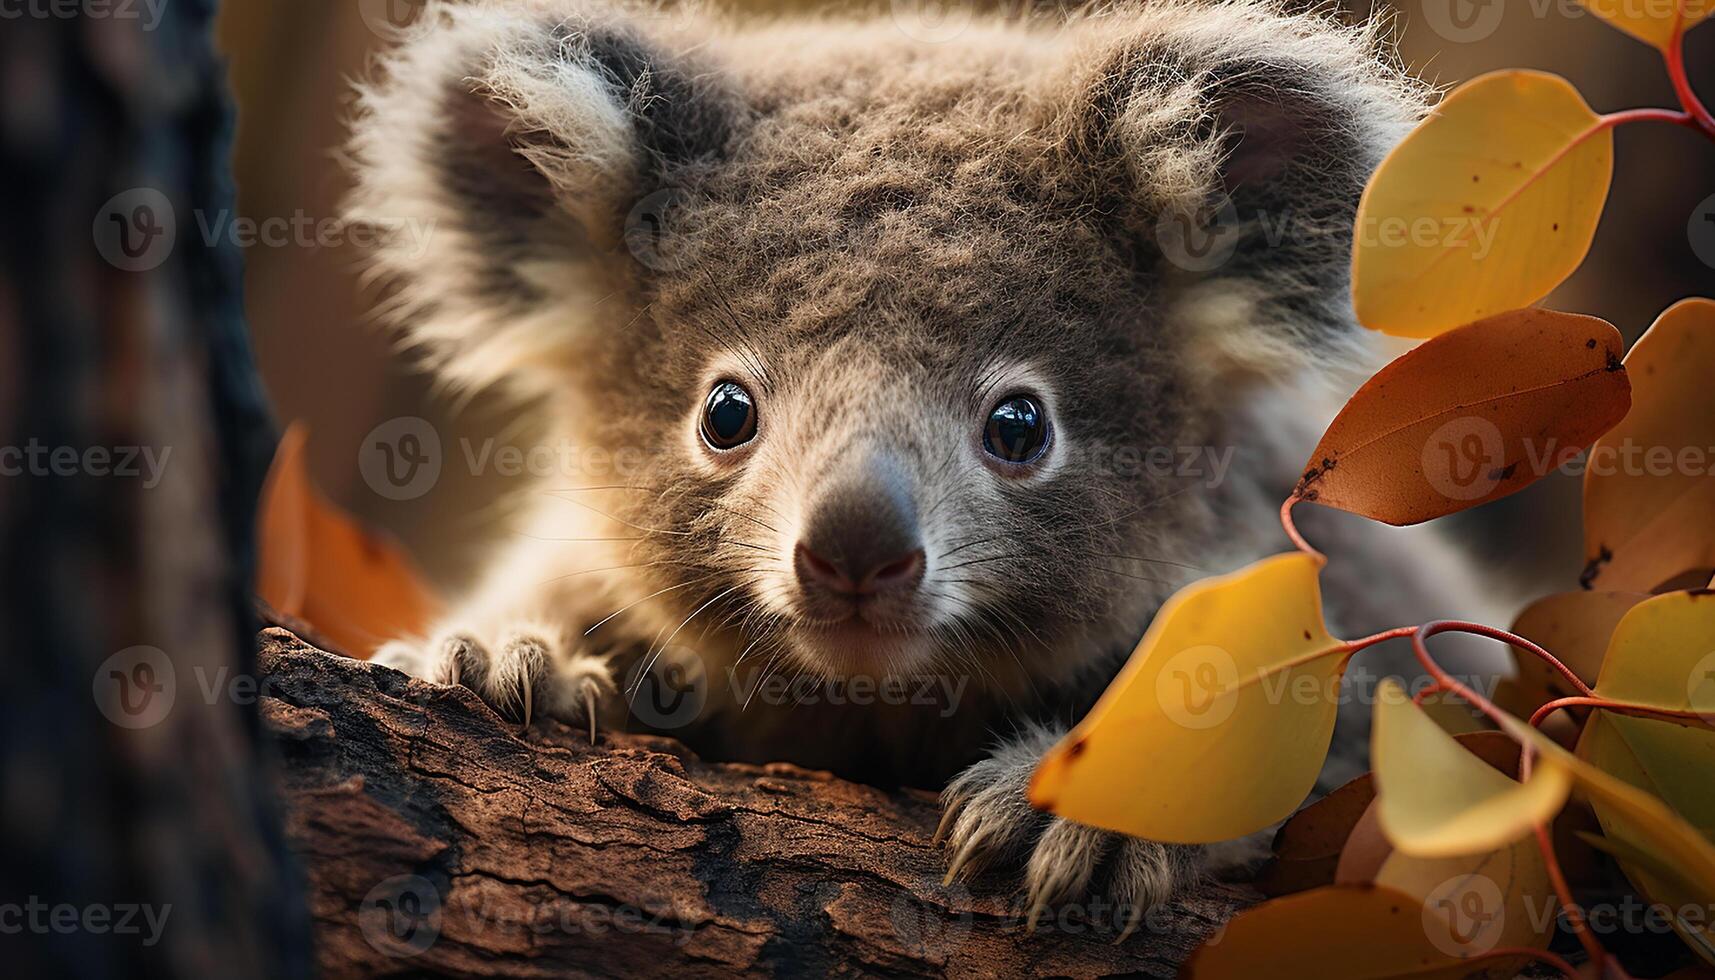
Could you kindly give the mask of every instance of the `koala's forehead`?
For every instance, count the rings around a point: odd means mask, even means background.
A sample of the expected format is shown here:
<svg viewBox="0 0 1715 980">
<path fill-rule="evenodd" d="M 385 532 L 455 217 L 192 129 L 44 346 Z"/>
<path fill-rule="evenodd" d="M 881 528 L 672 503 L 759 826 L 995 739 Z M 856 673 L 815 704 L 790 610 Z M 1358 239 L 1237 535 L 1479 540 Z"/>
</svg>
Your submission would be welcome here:
<svg viewBox="0 0 1715 980">
<path fill-rule="evenodd" d="M 669 316 L 709 315 L 710 305 L 729 328 L 762 331 L 759 342 L 782 347 L 825 348 L 840 338 L 856 334 L 883 355 L 964 358 L 971 348 L 990 348 L 1000 334 L 1039 350 L 1071 353 L 1095 339 L 1102 324 L 1121 324 L 1139 310 L 1131 276 L 1104 241 L 1073 212 L 1035 199 L 1004 175 L 1006 164 L 990 163 L 968 172 L 948 161 L 911 167 L 896 147 L 867 169 L 848 173 L 842 165 L 779 176 L 762 173 L 770 164 L 740 160 L 681 204 L 669 233 L 685 236 L 691 259 L 657 283 L 659 310 Z"/>
</svg>

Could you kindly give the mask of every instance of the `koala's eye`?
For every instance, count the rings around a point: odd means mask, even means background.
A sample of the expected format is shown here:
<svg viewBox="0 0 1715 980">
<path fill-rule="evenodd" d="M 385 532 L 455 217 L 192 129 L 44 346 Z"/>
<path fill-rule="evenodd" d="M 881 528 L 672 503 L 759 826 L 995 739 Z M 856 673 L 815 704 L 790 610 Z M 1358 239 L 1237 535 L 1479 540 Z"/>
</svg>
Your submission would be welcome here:
<svg viewBox="0 0 1715 980">
<path fill-rule="evenodd" d="M 991 411 L 984 428 L 983 447 L 989 454 L 1005 462 L 1020 464 L 1032 462 L 1041 455 L 1048 442 L 1049 426 L 1045 411 L 1038 400 L 1028 395 L 1014 395 L 1001 400 Z"/>
<path fill-rule="evenodd" d="M 729 451 L 753 439 L 757 430 L 757 413 L 754 401 L 748 390 L 733 381 L 722 381 L 715 384 L 706 399 L 700 428 L 703 438 L 713 449 Z"/>
</svg>

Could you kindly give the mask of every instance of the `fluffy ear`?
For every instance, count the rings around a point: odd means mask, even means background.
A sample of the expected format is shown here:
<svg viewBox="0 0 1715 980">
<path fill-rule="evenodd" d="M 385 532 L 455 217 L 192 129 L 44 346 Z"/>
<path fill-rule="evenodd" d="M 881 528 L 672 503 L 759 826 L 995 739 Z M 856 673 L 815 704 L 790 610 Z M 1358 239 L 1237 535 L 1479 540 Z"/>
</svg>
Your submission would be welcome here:
<svg viewBox="0 0 1715 980">
<path fill-rule="evenodd" d="M 1392 60 L 1379 21 L 1351 26 L 1326 13 L 1286 13 L 1278 0 L 1236 0 L 1218 4 L 1165 0 L 1137 9 L 1124 31 L 1086 32 L 1080 62 L 1096 68 L 1084 78 L 1071 119 L 1070 142 L 1087 161 L 1096 161 L 1109 206 L 1147 274 L 1173 284 L 1180 318 L 1199 322 L 1211 361 L 1249 359 L 1265 362 L 1278 374 L 1279 358 L 1317 349 L 1350 332 L 1349 265 L 1355 213 L 1364 185 L 1381 159 L 1412 127 L 1427 107 L 1426 89 L 1405 75 Z"/>
<path fill-rule="evenodd" d="M 359 87 L 348 150 L 356 180 L 347 208 L 348 219 L 374 230 L 376 272 L 395 286 L 382 309 L 448 382 L 468 388 L 502 382 L 528 389 L 552 383 L 556 367 L 577 357 L 580 346 L 598 333 L 596 302 L 637 271 L 622 244 L 624 224 L 634 205 L 669 182 L 672 167 L 721 155 L 737 111 L 709 75 L 651 40 L 642 25 L 603 8 L 555 4 L 553 16 L 526 0 L 509 3 L 434 3 L 408 41 L 379 60 L 371 80 Z"/>
</svg>

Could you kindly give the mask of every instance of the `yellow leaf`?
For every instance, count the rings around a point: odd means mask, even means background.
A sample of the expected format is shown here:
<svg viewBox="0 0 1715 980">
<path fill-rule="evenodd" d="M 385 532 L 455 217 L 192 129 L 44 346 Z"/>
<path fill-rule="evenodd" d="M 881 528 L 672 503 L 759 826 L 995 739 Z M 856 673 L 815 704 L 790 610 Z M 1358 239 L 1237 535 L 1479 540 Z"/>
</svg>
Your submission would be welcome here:
<svg viewBox="0 0 1715 980">
<path fill-rule="evenodd" d="M 1683 572 L 1715 566 L 1715 397 L 1715 300 L 1691 299 L 1672 306 L 1635 344 L 1624 362 L 1634 385 L 1632 409 L 1592 450 L 1584 484 L 1585 551 L 1589 563 L 1584 582 L 1608 589 L 1648 592 Z"/>
<path fill-rule="evenodd" d="M 1404 337 L 1429 337 L 1453 327 L 1536 303 L 1572 273 L 1587 253 L 1606 200 L 1613 167 L 1612 135 L 1569 82 L 1557 76 L 1532 71 L 1505 71 L 1479 77 L 1455 90 L 1422 125 L 1386 158 L 1366 189 L 1357 216 L 1352 295 L 1359 320 L 1369 328 Z"/>
<path fill-rule="evenodd" d="M 1624 828 L 1617 834 L 1606 820 L 1603 827 L 1613 837 L 1681 870 L 1685 880 L 1695 884 L 1705 901 L 1715 899 L 1715 846 L 1658 798 L 1576 756 L 1516 718 L 1504 718 L 1503 730 L 1537 750 L 1539 763 L 1546 757 L 1569 769 L 1576 785 L 1601 813 L 1604 807 L 1615 825 Z"/>
<path fill-rule="evenodd" d="M 1458 743 L 1414 704 L 1398 682 L 1388 679 L 1378 687 L 1372 734 L 1372 762 L 1376 774 L 1378 815 L 1383 832 L 1399 851 L 1421 857 L 1447 857 L 1485 853 L 1503 849 L 1551 820 L 1563 806 L 1571 789 L 1570 773 L 1553 759 L 1544 759 L 1528 781 L 1521 783 L 1500 773 Z"/>
<path fill-rule="evenodd" d="M 1398 526 L 1420 523 L 1506 496 L 1539 480 L 1624 418 L 1630 403 L 1630 385 L 1619 361 L 1624 343 L 1617 329 L 1599 318 L 1535 309 L 1513 311 L 1441 334 L 1393 361 L 1364 384 L 1329 426 L 1307 464 L 1294 495 Z"/>
<path fill-rule="evenodd" d="M 1649 44 L 1665 50 L 1670 46 L 1675 20 L 1676 8 L 1673 0 L 1582 0 L 1583 4 L 1594 14 L 1618 28 Z M 1686 30 L 1694 27 L 1715 9 L 1715 0 L 1683 0 Z"/>
<path fill-rule="evenodd" d="M 366 658 L 382 641 L 423 631 L 440 604 L 397 542 L 361 526 L 323 496 L 310 479 L 305 461 L 306 429 L 294 423 L 282 437 L 263 489 L 258 512 L 258 546 L 257 595 L 276 611 L 305 621 L 340 652 Z"/>
<path fill-rule="evenodd" d="M 1715 593 L 1678 592 L 1649 599 L 1633 608 L 1616 628 L 1595 689 L 1604 698 L 1694 714 L 1685 724 L 1598 710 L 1589 721 L 1578 744 L 1578 756 L 1620 780 L 1658 797 L 1708 839 L 1715 831 L 1715 732 L 1705 726 L 1715 721 Z M 1622 869 L 1641 891 L 1669 907 L 1706 906 L 1715 898 L 1715 892 L 1699 891 L 1676 874 L 1662 875 L 1658 867 L 1678 868 L 1673 862 L 1621 860 Z M 1618 846 L 1651 855 L 1634 820 L 1602 800 L 1593 800 L 1593 807 L 1606 835 Z M 1715 937 L 1704 923 L 1676 923 L 1690 945 L 1706 955 L 1715 945 Z"/>
<path fill-rule="evenodd" d="M 1180 976 L 1186 980 L 1254 980 L 1259 977 L 1313 980 L 1451 980 L 1467 976 L 1473 967 L 1463 962 L 1456 944 L 1438 945 L 1435 940 L 1455 933 L 1442 910 L 1401 892 L 1374 884 L 1334 885 L 1264 902 L 1233 917 L 1219 934 L 1197 949 L 1181 968 Z"/>
<path fill-rule="evenodd" d="M 1335 720 L 1339 679 L 1351 651 L 1328 633 L 1322 615 L 1318 577 L 1322 562 L 1304 553 L 1271 557 L 1231 575 L 1195 583 L 1167 600 L 1126 666 L 1084 720 L 1042 760 L 1028 791 L 1033 805 L 1078 822 L 1160 841 L 1198 843 L 1228 840 L 1257 831 L 1289 815 L 1309 793 L 1325 758 Z"/>
<path fill-rule="evenodd" d="M 1630 609 L 1615 628 L 1595 686 L 1598 695 L 1611 700 L 1648 705 L 1666 710 L 1696 712 L 1705 720 L 1715 719 L 1715 592 L 1699 590 L 1672 593 L 1649 598 Z"/>
</svg>

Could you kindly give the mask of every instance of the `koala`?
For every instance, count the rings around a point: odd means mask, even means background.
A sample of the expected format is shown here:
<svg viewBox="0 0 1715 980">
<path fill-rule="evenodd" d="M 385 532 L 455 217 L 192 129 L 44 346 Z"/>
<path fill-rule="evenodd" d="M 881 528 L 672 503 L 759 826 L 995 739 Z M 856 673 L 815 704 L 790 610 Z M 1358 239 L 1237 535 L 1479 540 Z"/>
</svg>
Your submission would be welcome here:
<svg viewBox="0 0 1715 980">
<path fill-rule="evenodd" d="M 516 0 L 437 4 L 359 87 L 352 124 L 353 221 L 432 223 L 426 248 L 383 243 L 373 261 L 390 286 L 382 311 L 412 353 L 452 391 L 499 391 L 546 437 L 632 461 L 619 472 L 545 480 L 519 503 L 517 536 L 495 542 L 473 589 L 428 636 L 393 639 L 375 659 L 436 682 L 464 685 L 517 722 L 548 715 L 579 726 L 667 731 L 709 758 L 799 764 L 870 782 L 941 790 L 950 872 L 1021 889 L 1031 911 L 1100 894 L 1138 915 L 1209 873 L 1207 852 L 1100 831 L 1032 810 L 1024 791 L 1039 756 L 1091 706 L 1175 589 L 1287 547 L 1276 514 L 1323 426 L 1388 352 L 1353 322 L 1347 290 L 1356 206 L 1370 172 L 1427 109 L 1430 94 L 1391 58 L 1384 27 L 1269 0 L 1156 0 L 1050 13 L 893 10 L 761 21 L 682 8 Z M 1336 627 L 1368 630 L 1496 608 L 1455 549 L 1431 531 L 1395 532 L 1308 514 L 1303 527 L 1339 557 L 1324 578 Z M 1361 770 L 1364 706 L 1343 714 L 1328 780 Z M 668 675 L 696 701 L 687 714 L 650 697 Z"/>
</svg>

